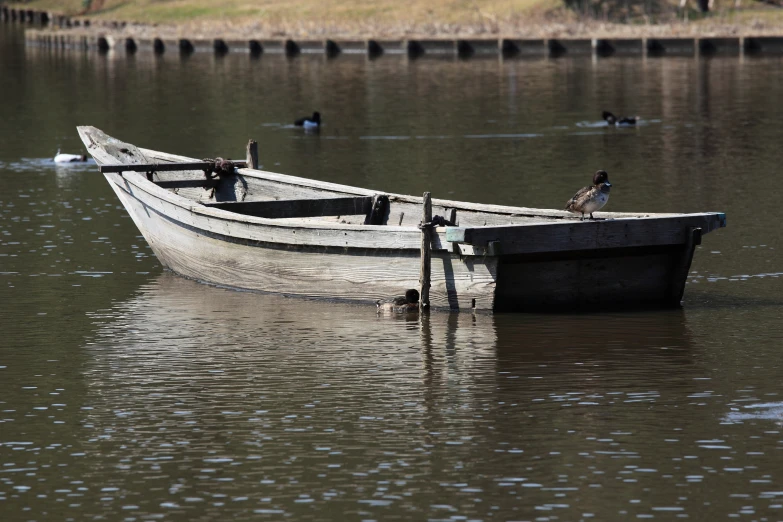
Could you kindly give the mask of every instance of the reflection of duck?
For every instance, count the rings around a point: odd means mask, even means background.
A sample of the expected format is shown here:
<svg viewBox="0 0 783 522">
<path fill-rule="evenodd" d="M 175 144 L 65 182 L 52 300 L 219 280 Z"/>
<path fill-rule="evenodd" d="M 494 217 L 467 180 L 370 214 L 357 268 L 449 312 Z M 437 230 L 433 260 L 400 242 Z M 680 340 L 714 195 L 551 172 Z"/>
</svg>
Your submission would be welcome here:
<svg viewBox="0 0 783 522">
<path fill-rule="evenodd" d="M 590 215 L 590 219 L 594 219 L 592 213 L 602 208 L 608 200 L 611 186 L 608 180 L 608 176 L 607 172 L 603 170 L 598 170 L 593 177 L 593 185 L 581 188 L 567 203 L 566 210 L 575 213 L 582 213 L 582 221 L 586 213 Z"/>
<path fill-rule="evenodd" d="M 81 155 L 62 153 L 60 152 L 59 148 L 54 158 L 54 162 L 57 163 L 87 162 L 87 156 L 83 154 Z"/>
<path fill-rule="evenodd" d="M 302 127 L 306 129 L 315 129 L 320 127 L 321 122 L 320 113 L 316 111 L 311 117 L 305 117 L 298 119 L 294 122 L 294 125 Z"/>
<path fill-rule="evenodd" d="M 396 312 L 397 313 L 414 312 L 418 311 L 419 305 L 419 292 L 415 289 L 410 289 L 406 291 L 405 296 L 396 297 L 389 301 L 376 301 L 378 311 Z"/>
<path fill-rule="evenodd" d="M 603 111 L 602 116 L 604 120 L 606 120 L 609 125 L 626 126 L 631 126 L 636 124 L 639 119 L 639 116 L 617 118 L 613 113 L 607 111 Z"/>
</svg>

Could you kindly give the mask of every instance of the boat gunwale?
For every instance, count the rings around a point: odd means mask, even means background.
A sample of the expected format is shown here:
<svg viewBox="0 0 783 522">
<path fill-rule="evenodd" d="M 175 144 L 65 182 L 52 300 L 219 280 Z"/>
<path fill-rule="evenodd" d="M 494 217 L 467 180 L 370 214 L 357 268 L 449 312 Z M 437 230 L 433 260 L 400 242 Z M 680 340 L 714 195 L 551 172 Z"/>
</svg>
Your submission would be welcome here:
<svg viewBox="0 0 783 522">
<path fill-rule="evenodd" d="M 580 221 L 578 216 L 565 210 L 549 209 L 539 209 L 528 207 L 515 207 L 500 205 L 441 199 L 432 199 L 434 205 L 463 210 L 515 217 L 541 218 L 542 222 L 498 225 L 478 225 L 458 228 L 486 228 L 546 225 L 581 222 L 586 224 L 604 220 L 623 220 L 632 221 L 650 219 L 678 218 L 693 216 L 723 216 L 722 212 L 670 213 L 656 213 L 598 212 L 594 213 L 601 219 Z M 421 205 L 422 197 L 386 192 L 300 177 L 258 169 L 241 168 L 236 171 L 243 176 L 295 186 L 327 190 L 359 196 L 387 195 L 392 202 L 397 201 Z M 139 147 L 142 152 L 163 158 L 186 162 L 198 160 L 192 158 Z M 366 229 L 377 229 L 377 225 L 365 225 L 334 223 L 327 223 L 329 228 Z M 418 231 L 418 227 L 405 227 L 389 225 L 382 225 L 388 230 L 414 230 Z M 246 218 L 258 219 L 266 223 L 279 221 L 277 219 L 243 215 Z M 320 227 L 321 224 L 308 221 L 301 224 Z M 229 210 L 213 209 L 218 211 L 237 215 Z M 195 209 L 210 208 L 199 204 Z M 286 218 L 288 223 L 293 223 L 294 218 Z M 190 202 L 194 200 L 174 194 Z M 142 182 L 154 183 L 142 178 Z M 156 185 L 161 190 L 173 193 Z"/>
</svg>

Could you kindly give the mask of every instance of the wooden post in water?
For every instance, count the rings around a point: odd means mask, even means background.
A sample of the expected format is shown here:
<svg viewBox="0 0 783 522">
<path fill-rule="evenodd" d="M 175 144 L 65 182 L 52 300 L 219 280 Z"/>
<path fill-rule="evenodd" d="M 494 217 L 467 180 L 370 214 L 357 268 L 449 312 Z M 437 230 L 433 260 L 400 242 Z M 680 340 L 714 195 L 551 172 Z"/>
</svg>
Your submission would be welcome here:
<svg viewBox="0 0 783 522">
<path fill-rule="evenodd" d="M 246 158 L 247 168 L 258 169 L 258 145 L 256 141 L 251 139 L 247 145 L 247 153 Z"/>
<path fill-rule="evenodd" d="M 421 228 L 421 252 L 420 275 L 420 308 L 422 311 L 429 308 L 429 295 L 431 271 L 431 246 L 432 228 L 431 224 L 432 218 L 432 205 L 430 192 L 424 192 L 423 197 L 423 214 Z"/>
</svg>

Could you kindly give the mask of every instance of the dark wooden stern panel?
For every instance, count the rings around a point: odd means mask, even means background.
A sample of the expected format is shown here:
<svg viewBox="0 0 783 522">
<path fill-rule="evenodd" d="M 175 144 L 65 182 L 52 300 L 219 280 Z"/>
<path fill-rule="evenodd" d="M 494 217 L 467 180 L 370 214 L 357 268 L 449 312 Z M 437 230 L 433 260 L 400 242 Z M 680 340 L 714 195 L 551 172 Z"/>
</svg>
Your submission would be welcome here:
<svg viewBox="0 0 783 522">
<path fill-rule="evenodd" d="M 682 270 L 684 256 L 688 258 L 688 266 L 693 252 L 686 244 L 638 248 L 612 249 L 564 253 L 560 255 L 534 255 L 500 256 L 495 301 L 495 312 L 560 312 L 577 311 L 584 312 L 655 308 L 671 308 L 679 306 L 687 272 Z"/>
</svg>

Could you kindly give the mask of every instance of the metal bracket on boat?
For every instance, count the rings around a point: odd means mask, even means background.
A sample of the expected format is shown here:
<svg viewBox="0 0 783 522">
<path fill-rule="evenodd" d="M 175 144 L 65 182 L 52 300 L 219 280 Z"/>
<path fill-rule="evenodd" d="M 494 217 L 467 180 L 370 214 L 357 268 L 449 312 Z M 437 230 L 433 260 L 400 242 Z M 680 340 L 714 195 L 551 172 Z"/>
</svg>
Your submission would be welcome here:
<svg viewBox="0 0 783 522">
<path fill-rule="evenodd" d="M 452 243 L 453 252 L 465 256 L 498 256 L 503 255 L 503 244 L 500 238 L 491 239 L 486 241 L 486 243 L 474 244 L 471 234 L 472 229 L 454 226 L 450 226 L 446 228 L 446 238 L 447 242 Z"/>
</svg>

